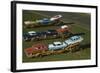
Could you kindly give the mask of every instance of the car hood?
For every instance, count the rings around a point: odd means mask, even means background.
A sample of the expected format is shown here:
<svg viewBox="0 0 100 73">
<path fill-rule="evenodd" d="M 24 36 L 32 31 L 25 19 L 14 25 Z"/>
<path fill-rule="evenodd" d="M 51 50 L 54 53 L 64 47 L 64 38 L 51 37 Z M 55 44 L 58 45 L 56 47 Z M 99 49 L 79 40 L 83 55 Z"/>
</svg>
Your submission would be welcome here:
<svg viewBox="0 0 100 73">
<path fill-rule="evenodd" d="M 49 44 L 48 47 L 54 47 L 54 45 L 53 44 Z"/>
<path fill-rule="evenodd" d="M 69 44 L 73 42 L 70 40 L 66 40 L 65 42 L 69 45 Z"/>
</svg>

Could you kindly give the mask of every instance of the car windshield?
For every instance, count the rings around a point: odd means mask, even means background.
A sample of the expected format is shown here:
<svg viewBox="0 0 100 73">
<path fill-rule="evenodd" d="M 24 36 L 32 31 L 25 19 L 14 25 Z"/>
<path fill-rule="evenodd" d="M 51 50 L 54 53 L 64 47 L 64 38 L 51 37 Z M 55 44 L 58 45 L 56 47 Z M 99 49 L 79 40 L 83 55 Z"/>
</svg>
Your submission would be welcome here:
<svg viewBox="0 0 100 73">
<path fill-rule="evenodd" d="M 62 45 L 60 44 L 55 44 L 58 45 Z"/>
<path fill-rule="evenodd" d="M 54 43 L 52 44 L 55 46 L 56 46 Z"/>
<path fill-rule="evenodd" d="M 73 37 L 70 38 L 71 41 L 78 40 L 80 38 L 77 36 Z"/>
<path fill-rule="evenodd" d="M 75 39 L 71 38 L 69 39 L 72 41 Z"/>
<path fill-rule="evenodd" d="M 66 40 L 64 43 L 67 44 Z"/>
</svg>

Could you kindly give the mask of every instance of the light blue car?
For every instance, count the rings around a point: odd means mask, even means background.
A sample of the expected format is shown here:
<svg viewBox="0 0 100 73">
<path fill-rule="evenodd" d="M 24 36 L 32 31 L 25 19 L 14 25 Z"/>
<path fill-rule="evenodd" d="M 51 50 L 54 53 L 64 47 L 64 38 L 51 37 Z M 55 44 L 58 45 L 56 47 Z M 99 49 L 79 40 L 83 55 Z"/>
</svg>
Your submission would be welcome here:
<svg viewBox="0 0 100 73">
<path fill-rule="evenodd" d="M 83 38 L 80 36 L 73 36 L 63 42 L 67 43 L 67 45 L 74 44 L 74 43 L 78 43 L 79 41 L 79 43 L 83 41 Z"/>
<path fill-rule="evenodd" d="M 83 41 L 83 38 L 80 36 L 73 36 L 63 42 L 54 42 L 53 44 L 49 44 L 48 48 L 50 49 L 48 50 L 56 50 L 63 49 L 71 44 L 73 44 L 79 42 L 79 43 Z"/>
<path fill-rule="evenodd" d="M 41 20 L 37 20 L 36 22 L 41 24 L 42 25 L 48 25 L 51 21 L 47 18 L 45 18 Z"/>
<path fill-rule="evenodd" d="M 48 48 L 50 49 L 48 50 L 55 50 L 64 49 L 67 45 L 67 44 L 63 42 L 64 43 L 57 41 L 59 42 L 53 42 L 53 44 L 49 44 Z"/>
</svg>

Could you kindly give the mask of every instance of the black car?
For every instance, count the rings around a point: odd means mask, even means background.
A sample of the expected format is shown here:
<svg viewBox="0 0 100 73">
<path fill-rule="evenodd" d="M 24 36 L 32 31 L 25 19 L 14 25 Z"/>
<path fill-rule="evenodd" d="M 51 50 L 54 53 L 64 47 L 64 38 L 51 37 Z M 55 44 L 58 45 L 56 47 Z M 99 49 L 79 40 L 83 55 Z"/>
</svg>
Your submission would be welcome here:
<svg viewBox="0 0 100 73">
<path fill-rule="evenodd" d="M 53 37 L 54 37 L 54 38 L 58 36 L 58 32 L 55 30 L 47 30 L 46 32 L 46 36 Z"/>
<path fill-rule="evenodd" d="M 28 33 L 24 33 L 23 36 L 23 40 L 26 41 L 34 40 L 38 35 L 37 33 L 30 33 L 32 34 Z"/>
</svg>

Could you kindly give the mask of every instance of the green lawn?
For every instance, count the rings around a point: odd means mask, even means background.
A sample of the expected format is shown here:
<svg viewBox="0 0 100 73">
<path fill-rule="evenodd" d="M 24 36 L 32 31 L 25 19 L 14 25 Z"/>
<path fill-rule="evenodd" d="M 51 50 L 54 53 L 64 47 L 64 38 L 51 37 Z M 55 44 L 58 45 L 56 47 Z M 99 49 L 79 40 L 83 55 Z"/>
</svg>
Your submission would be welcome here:
<svg viewBox="0 0 100 73">
<path fill-rule="evenodd" d="M 31 58 L 27 58 L 24 52 L 23 53 L 23 60 L 24 64 L 26 62 L 37 62 L 50 61 L 54 61 L 69 60 L 77 60 L 90 59 L 91 57 L 90 53 L 91 49 L 90 48 L 86 48 L 86 49 L 72 53 L 68 52 L 70 53 L 65 53 L 57 55 L 52 55 L 43 57 Z M 85 19 L 84 19 L 82 23 L 82 15 L 84 18 L 84 16 L 86 17 L 87 15 L 87 18 L 90 16 L 86 14 L 78 13 L 76 16 L 78 18 L 80 14 L 81 14 L 80 21 L 81 19 L 81 22 L 77 20 L 76 19 L 75 24 L 71 25 L 71 28 L 74 33 L 79 33 L 84 32 L 85 34 L 84 36 L 83 34 L 84 41 L 81 43 L 86 44 L 90 43 L 90 27 L 88 27 L 86 26 L 88 25 L 91 25 L 87 23 L 88 24 L 86 25 L 86 24 L 84 26 L 85 21 L 89 21 L 90 19 Z M 23 40 L 23 52 L 24 50 L 24 49 L 30 47 L 34 44 L 44 42 L 42 43 L 48 44 L 53 43 L 55 41 L 62 41 L 65 39 L 58 38 L 56 39 L 49 39 L 37 41 L 24 42 Z M 36 13 L 36 10 L 34 14 L 34 11 L 23 11 L 23 21 L 30 20 L 32 20 L 41 19 L 45 17 L 43 14 L 43 17 L 41 13 L 41 15 Z M 60 26 L 49 26 L 45 27 L 31 28 L 23 28 L 23 32 L 27 32 L 32 30 L 33 31 L 44 31 L 50 29 L 55 29 L 59 27 Z M 67 19 L 70 21 L 72 21 L 72 19 L 68 19 L 71 18 L 71 16 L 68 16 L 69 18 L 65 18 L 63 20 L 65 21 Z M 62 13 L 67 17 L 67 15 L 69 14 L 66 13 Z M 71 13 L 74 15 L 75 15 L 75 13 Z M 49 16 L 51 15 L 46 15 Z M 49 11 L 48 13 L 50 13 Z M 45 12 L 44 13 L 45 15 Z"/>
</svg>

